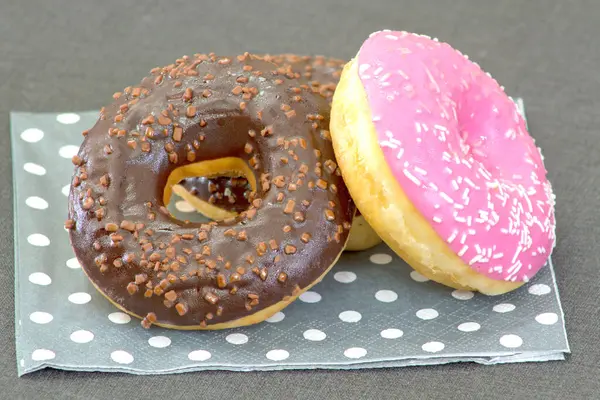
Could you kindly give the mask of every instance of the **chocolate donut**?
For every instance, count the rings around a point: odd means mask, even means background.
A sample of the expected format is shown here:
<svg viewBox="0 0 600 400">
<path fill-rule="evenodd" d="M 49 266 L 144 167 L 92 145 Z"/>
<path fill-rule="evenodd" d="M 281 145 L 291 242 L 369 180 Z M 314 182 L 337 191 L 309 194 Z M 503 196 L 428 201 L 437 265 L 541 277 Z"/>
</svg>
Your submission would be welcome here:
<svg viewBox="0 0 600 400">
<path fill-rule="evenodd" d="M 203 177 L 191 177 L 179 182 L 183 189 L 196 198 L 187 195 L 182 189 L 176 192 L 183 197 L 200 212 L 207 217 L 217 219 L 231 217 L 247 207 L 247 200 L 242 187 L 238 188 L 237 183 L 244 185 L 240 179 L 235 183 L 229 183 L 226 177 L 214 177 L 210 179 Z M 313 92 L 324 96 L 330 104 L 345 63 L 343 60 L 321 56 L 303 56 L 291 54 L 282 54 L 280 55 L 265 55 L 259 56 L 265 60 L 272 62 L 282 67 L 290 68 L 300 75 L 300 79 L 304 80 Z M 381 239 L 364 219 L 357 209 L 346 250 L 351 251 L 358 251 L 367 249 L 380 243 Z M 217 208 L 211 207 L 202 202 L 208 202 Z M 245 187 L 249 190 L 249 186 Z"/>
<path fill-rule="evenodd" d="M 298 72 L 246 54 L 236 57 L 220 57 L 212 54 L 179 58 L 175 64 L 153 70 L 141 83 L 114 95 L 115 101 L 101 111 L 99 121 L 86 133 L 80 151 L 72 160 L 76 166 L 69 198 L 69 219 L 66 224 L 77 259 L 95 287 L 120 309 L 141 319 L 144 327 L 155 324 L 163 327 L 185 329 L 220 329 L 257 323 L 276 313 L 321 279 L 337 260 L 346 243 L 355 209 L 336 163 L 329 133 L 329 107 L 325 98 L 313 94 L 313 89 L 302 81 Z M 189 176 L 241 176 L 247 177 L 252 189 L 249 207 L 233 218 L 203 224 L 177 220 L 166 210 L 174 185 Z"/>
</svg>

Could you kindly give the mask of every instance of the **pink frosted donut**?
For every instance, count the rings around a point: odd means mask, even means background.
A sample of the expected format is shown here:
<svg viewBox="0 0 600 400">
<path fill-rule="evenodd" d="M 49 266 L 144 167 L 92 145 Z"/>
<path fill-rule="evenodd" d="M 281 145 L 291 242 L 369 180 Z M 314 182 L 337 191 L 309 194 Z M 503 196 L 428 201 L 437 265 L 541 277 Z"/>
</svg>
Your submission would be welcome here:
<svg viewBox="0 0 600 400">
<path fill-rule="evenodd" d="M 554 197 L 540 151 L 536 146 L 516 105 L 489 74 L 449 45 L 424 36 L 405 32 L 383 31 L 372 34 L 363 44 L 356 58 L 346 65 L 333 100 L 331 132 L 337 159 L 348 187 L 361 213 L 387 244 L 420 273 L 431 279 L 455 288 L 477 290 L 490 295 L 504 293 L 521 285 L 535 275 L 546 263 L 555 243 Z"/>
</svg>

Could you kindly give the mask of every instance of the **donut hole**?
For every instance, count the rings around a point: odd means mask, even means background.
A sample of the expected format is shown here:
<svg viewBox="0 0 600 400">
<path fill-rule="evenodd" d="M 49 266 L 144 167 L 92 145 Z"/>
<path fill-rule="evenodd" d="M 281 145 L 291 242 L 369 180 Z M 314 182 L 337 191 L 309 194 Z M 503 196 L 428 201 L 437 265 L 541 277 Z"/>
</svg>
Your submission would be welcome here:
<svg viewBox="0 0 600 400">
<path fill-rule="evenodd" d="M 177 201 L 185 201 L 186 220 L 193 222 L 220 221 L 235 217 L 250 207 L 251 194 L 256 191 L 256 179 L 245 161 L 239 158 L 229 157 L 213 160 L 203 161 L 186 165 L 173 170 L 168 177 L 163 194 L 164 203 L 175 218 L 173 209 L 177 210 Z M 189 213 L 192 209 L 196 212 Z"/>
</svg>

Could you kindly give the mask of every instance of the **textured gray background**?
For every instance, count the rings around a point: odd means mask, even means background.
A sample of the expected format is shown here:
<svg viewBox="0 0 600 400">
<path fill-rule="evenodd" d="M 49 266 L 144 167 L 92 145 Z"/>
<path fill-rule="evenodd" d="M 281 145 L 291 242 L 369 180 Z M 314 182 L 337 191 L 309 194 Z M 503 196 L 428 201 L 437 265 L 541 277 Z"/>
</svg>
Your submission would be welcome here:
<svg viewBox="0 0 600 400">
<path fill-rule="evenodd" d="M 600 197 L 600 47 L 597 42 L 600 32 L 600 2 L 596 0 L 560 1 L 538 0 L 454 0 L 450 1 L 348 0 L 297 1 L 284 0 L 222 1 L 120 1 L 114 0 L 42 1 L 0 0 L 0 231 L 0 313 L 0 398 L 31 399 L 47 396 L 60 399 L 149 398 L 219 398 L 254 397 L 263 399 L 300 398 L 395 398 L 450 396 L 463 399 L 480 398 L 584 399 L 597 398 L 600 391 L 600 310 L 598 306 L 600 250 L 600 213 L 597 209 Z M 41 111 L 100 108 L 115 90 L 137 81 L 155 63 L 166 63 L 185 53 L 215 50 L 222 53 L 244 51 L 318 53 L 347 58 L 353 55 L 369 32 L 386 27 L 424 32 L 452 43 L 488 69 L 511 92 L 525 97 L 530 126 L 545 151 L 547 164 L 558 198 L 559 240 L 554 259 L 573 353 L 567 362 L 494 366 L 461 365 L 347 372 L 304 371 L 265 373 L 228 373 L 216 372 L 157 377 L 136 377 L 112 374 L 76 374 L 49 370 L 17 380 L 14 355 L 12 236 L 12 194 L 8 118 L 10 110 Z"/>
</svg>

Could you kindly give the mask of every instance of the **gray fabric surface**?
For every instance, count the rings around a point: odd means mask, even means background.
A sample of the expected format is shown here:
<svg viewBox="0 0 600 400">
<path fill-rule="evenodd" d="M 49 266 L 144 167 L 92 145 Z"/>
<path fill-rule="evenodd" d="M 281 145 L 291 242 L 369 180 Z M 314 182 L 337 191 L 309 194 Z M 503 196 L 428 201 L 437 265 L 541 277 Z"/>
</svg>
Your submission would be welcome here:
<svg viewBox="0 0 600 400">
<path fill-rule="evenodd" d="M 0 398 L 33 399 L 45 396 L 62 399 L 147 398 L 317 398 L 399 398 L 448 396 L 465 399 L 478 398 L 559 398 L 580 399 L 597 398 L 600 391 L 600 311 L 598 306 L 600 249 L 596 243 L 600 233 L 600 214 L 597 209 L 600 192 L 600 145 L 599 80 L 600 50 L 596 40 L 600 31 L 600 2 L 593 0 L 565 1 L 473 1 L 326 0 L 310 2 L 281 0 L 259 1 L 120 1 L 35 1 L 3 0 L 0 4 L 0 180 L 0 249 L 3 255 L 0 261 L 0 352 Z M 573 355 L 565 362 L 484 367 L 471 364 L 362 371 L 239 373 L 212 372 L 153 377 L 45 371 L 17 379 L 15 365 L 13 311 L 12 191 L 8 126 L 9 110 L 52 111 L 99 108 L 114 91 L 140 79 L 154 64 L 169 62 L 182 54 L 214 50 L 224 53 L 245 51 L 315 53 L 351 58 L 369 32 L 386 27 L 416 31 L 438 36 L 464 51 L 488 70 L 511 92 L 525 97 L 530 125 L 544 151 L 557 196 L 558 244 L 554 258 Z"/>
<path fill-rule="evenodd" d="M 76 260 L 64 228 L 65 185 L 73 175 L 72 157 L 78 152 L 82 131 L 95 124 L 99 114 L 95 111 L 76 113 L 11 113 L 11 123 L 15 216 L 15 308 L 17 324 L 16 351 L 20 375 L 48 367 L 80 371 L 125 372 L 135 374 L 159 374 L 211 370 L 351 369 L 443 364 L 451 362 L 473 361 L 487 364 L 564 359 L 568 345 L 551 262 L 521 288 L 505 295 L 492 297 L 448 288 L 431 282 L 411 269 L 384 244 L 361 252 L 345 252 L 325 278 L 288 307 L 263 323 L 252 326 L 213 332 L 177 331 L 155 327 L 147 330 L 117 309 L 94 289 Z M 177 210 L 177 196 L 172 196 L 169 208 L 178 220 L 200 221 L 199 214 Z M 524 114 L 522 100 L 517 98 L 518 109 Z"/>
</svg>

